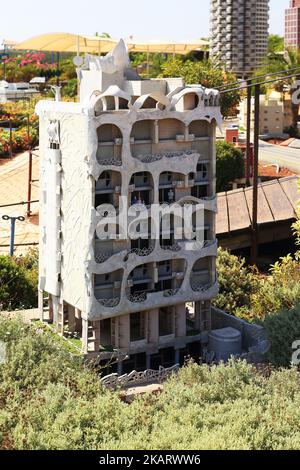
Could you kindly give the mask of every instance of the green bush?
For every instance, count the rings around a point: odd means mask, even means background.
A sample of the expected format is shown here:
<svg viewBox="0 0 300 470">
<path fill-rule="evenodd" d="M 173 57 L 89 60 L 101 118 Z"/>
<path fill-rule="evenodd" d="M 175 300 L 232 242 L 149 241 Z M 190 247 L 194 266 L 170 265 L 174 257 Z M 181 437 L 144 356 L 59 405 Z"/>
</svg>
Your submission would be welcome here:
<svg viewBox="0 0 300 470">
<path fill-rule="evenodd" d="M 217 192 L 222 192 L 227 191 L 231 189 L 230 183 L 245 176 L 245 164 L 243 155 L 241 150 L 233 145 L 224 141 L 218 141 L 216 147 L 216 163 L 217 185 Z"/>
<path fill-rule="evenodd" d="M 27 264 L 22 265 L 22 260 L 15 258 L 11 258 L 8 256 L 0 256 L 0 310 L 11 310 L 27 308 L 33 308 L 37 306 L 37 266 L 29 270 Z"/>
<path fill-rule="evenodd" d="M 5 449 L 87 449 L 104 450 L 111 449 L 122 450 L 137 449 L 148 450 L 257 449 L 269 450 L 300 449 L 299 421 L 300 417 L 300 374 L 293 369 L 274 372 L 269 379 L 261 377 L 249 364 L 231 361 L 228 366 L 223 365 L 210 367 L 191 364 L 181 370 L 179 375 L 166 382 L 162 394 L 141 396 L 128 405 L 119 400 L 119 392 L 111 392 L 103 389 L 95 371 L 83 364 L 81 358 L 73 358 L 54 341 L 34 325 L 25 325 L 19 320 L 0 320 L 0 339 L 7 343 L 7 361 L 0 366 L 0 448 Z"/>
<path fill-rule="evenodd" d="M 246 260 L 233 255 L 227 251 L 222 249 L 218 249 L 217 265 L 216 263 L 217 268 L 219 287 L 219 294 L 214 301 L 215 306 L 229 313 L 236 315 L 241 311 L 250 311 L 251 307 L 251 295 L 258 289 L 258 278 L 256 272 L 252 269 L 246 266 Z"/>
<path fill-rule="evenodd" d="M 239 317 L 251 322 L 259 320 L 263 320 L 266 315 L 271 314 L 275 314 L 284 309 L 292 309 L 296 304 L 300 302 L 300 271 L 299 252 L 293 257 L 290 255 L 281 259 L 272 267 L 267 275 L 261 275 L 256 269 L 246 266 L 245 260 L 235 256 L 219 248 L 217 262 L 217 269 L 220 289 L 219 294 L 214 301 L 215 306 L 231 314 Z"/>
<path fill-rule="evenodd" d="M 267 315 L 262 323 L 265 328 L 266 329 L 271 346 L 268 356 L 269 361 L 276 366 L 283 367 L 289 367 L 291 364 L 293 351 L 292 346 L 295 341 L 300 341 L 300 305 L 297 305 L 294 309 L 281 311 L 277 314 Z"/>
</svg>

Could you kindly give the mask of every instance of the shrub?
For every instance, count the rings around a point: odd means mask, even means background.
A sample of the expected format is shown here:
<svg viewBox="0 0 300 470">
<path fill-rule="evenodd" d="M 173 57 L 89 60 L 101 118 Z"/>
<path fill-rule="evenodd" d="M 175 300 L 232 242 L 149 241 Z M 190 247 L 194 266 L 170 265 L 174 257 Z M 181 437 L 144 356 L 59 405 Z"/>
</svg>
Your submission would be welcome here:
<svg viewBox="0 0 300 470">
<path fill-rule="evenodd" d="M 219 285 L 219 294 L 214 301 L 215 306 L 229 313 L 236 315 L 242 310 L 250 311 L 251 307 L 251 295 L 258 289 L 258 278 L 256 272 L 252 269 L 246 266 L 246 260 L 233 255 L 227 251 L 222 249 L 218 249 L 217 265 L 217 269 Z"/>
<path fill-rule="evenodd" d="M 300 273 L 299 252 L 293 257 L 290 255 L 279 260 L 270 270 L 268 275 L 260 275 L 258 271 L 251 267 L 247 267 L 244 259 L 235 256 L 219 248 L 217 262 L 217 267 L 220 290 L 218 296 L 214 301 L 215 306 L 229 313 L 249 321 L 263 320 L 266 315 L 276 313 L 284 309 L 292 309 L 300 300 Z"/>
<path fill-rule="evenodd" d="M 284 310 L 276 314 L 267 315 L 262 323 L 267 332 L 271 347 L 268 356 L 268 360 L 276 366 L 283 367 L 289 367 L 291 364 L 293 351 L 292 346 L 295 341 L 300 341 L 300 305 L 297 305 L 296 307 L 290 310 Z"/>
<path fill-rule="evenodd" d="M 245 176 L 245 164 L 243 155 L 241 150 L 233 145 L 224 141 L 218 141 L 216 147 L 216 163 L 217 185 L 217 192 L 222 192 L 227 191 L 231 189 L 230 183 Z"/>
<path fill-rule="evenodd" d="M 0 366 L 0 448 L 5 449 L 49 449 L 126 450 L 133 449 L 150 450 L 255 449 L 259 450 L 300 449 L 299 421 L 300 417 L 300 375 L 294 369 L 273 372 L 269 379 L 259 376 L 254 368 L 244 362 L 232 361 L 227 365 L 209 367 L 190 364 L 167 382 L 162 393 L 157 395 L 146 394 L 136 398 L 130 406 L 120 401 L 118 392 L 104 390 L 95 371 L 83 364 L 81 359 L 72 358 L 49 337 L 40 332 L 34 325 L 25 325 L 19 320 L 0 320 L 0 340 L 7 342 L 7 361 Z"/>
<path fill-rule="evenodd" d="M 33 270 L 27 270 L 22 264 L 18 264 L 17 260 L 8 256 L 0 256 L 0 310 L 11 310 L 25 308 L 32 308 L 37 306 L 37 286 L 36 282 L 37 276 L 33 274 Z"/>
</svg>

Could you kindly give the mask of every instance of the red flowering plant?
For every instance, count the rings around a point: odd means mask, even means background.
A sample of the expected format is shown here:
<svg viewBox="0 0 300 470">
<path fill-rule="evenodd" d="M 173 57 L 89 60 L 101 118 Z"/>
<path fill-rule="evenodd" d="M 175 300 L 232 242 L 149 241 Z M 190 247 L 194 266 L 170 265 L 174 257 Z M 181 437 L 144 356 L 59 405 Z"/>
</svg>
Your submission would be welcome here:
<svg viewBox="0 0 300 470">
<path fill-rule="evenodd" d="M 20 101 L 15 103 L 16 102 L 0 103 L 0 158 L 10 155 L 10 145 L 13 154 L 27 149 L 29 145 L 33 146 L 37 143 L 38 135 L 38 116 L 34 114 L 34 105 L 24 101 Z M 9 124 L 11 121 L 12 135 L 10 138 Z M 29 126 L 29 136 L 28 133 L 28 124 Z"/>
<path fill-rule="evenodd" d="M 42 53 L 27 53 L 27 54 L 15 56 L 9 58 L 4 61 L 6 68 L 6 78 L 8 82 L 15 82 L 22 81 L 29 82 L 33 77 L 38 76 L 45 76 L 49 78 L 56 74 L 57 64 L 49 64 L 46 60 L 46 54 Z M 2 70 L 0 70 L 0 79 L 3 79 Z"/>
</svg>

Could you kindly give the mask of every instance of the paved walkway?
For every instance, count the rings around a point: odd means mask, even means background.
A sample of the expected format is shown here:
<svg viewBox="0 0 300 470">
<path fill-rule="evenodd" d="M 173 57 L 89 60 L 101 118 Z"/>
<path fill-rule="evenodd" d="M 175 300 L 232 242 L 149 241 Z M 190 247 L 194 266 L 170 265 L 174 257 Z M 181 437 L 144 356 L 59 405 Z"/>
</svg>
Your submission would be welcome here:
<svg viewBox="0 0 300 470">
<path fill-rule="evenodd" d="M 34 320 L 39 320 L 39 310 L 37 309 L 29 309 L 31 310 L 11 311 L 0 311 L 0 316 L 7 318 L 13 318 L 19 316 L 27 323 L 29 323 Z"/>
<path fill-rule="evenodd" d="M 0 206 L 27 201 L 28 181 L 28 152 L 16 156 L 11 159 L 8 158 L 0 159 Z M 17 222 L 16 227 L 15 244 L 37 243 L 39 239 L 38 213 L 39 203 L 32 204 L 33 215 L 24 222 Z M 7 254 L 9 250 L 8 248 L 10 237 L 10 223 L 2 220 L 2 215 L 17 216 L 26 216 L 26 205 L 20 206 L 0 207 L 0 254 Z M 37 180 L 39 175 L 39 157 L 34 155 L 33 158 L 33 171 L 32 176 L 33 180 Z M 39 200 L 39 191 L 38 182 L 34 182 L 32 186 L 32 195 L 31 200 Z M 26 252 L 28 247 L 16 247 L 16 254 L 20 254 Z M 34 151 L 34 154 L 38 155 L 38 151 Z"/>
</svg>

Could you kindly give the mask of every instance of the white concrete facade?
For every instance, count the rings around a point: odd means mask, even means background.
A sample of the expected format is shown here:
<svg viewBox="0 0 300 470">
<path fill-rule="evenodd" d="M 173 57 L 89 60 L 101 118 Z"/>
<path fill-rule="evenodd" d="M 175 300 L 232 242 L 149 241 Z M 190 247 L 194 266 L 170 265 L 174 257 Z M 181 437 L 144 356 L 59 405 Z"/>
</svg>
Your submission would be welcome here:
<svg viewBox="0 0 300 470">
<path fill-rule="evenodd" d="M 70 330 L 81 330 L 84 352 L 97 352 L 113 348 L 128 354 L 146 353 L 148 357 L 161 349 L 170 347 L 178 351 L 193 341 L 200 340 L 201 333 L 210 329 L 210 301 L 218 292 L 215 265 L 217 246 L 215 231 L 216 198 L 215 189 L 215 125 L 222 125 L 218 92 L 198 86 L 184 86 L 182 79 L 142 80 L 128 68 L 128 59 L 121 42 L 116 51 L 105 58 L 88 57 L 83 68 L 77 71 L 81 81 L 80 103 L 70 103 L 43 101 L 38 104 L 37 109 L 40 119 L 41 185 L 40 291 L 49 293 L 53 320 L 63 328 L 67 323 Z M 193 226 L 195 232 L 202 230 L 205 239 L 200 243 L 183 237 L 178 241 L 171 232 L 169 241 L 162 238 L 163 225 L 159 222 L 158 237 L 151 237 L 146 222 L 153 206 L 169 205 L 173 202 L 183 206 L 203 207 L 204 226 Z M 140 238 L 133 240 L 110 218 L 114 209 L 119 215 L 133 205 L 128 224 L 140 234 Z M 186 302 L 195 302 L 195 314 L 189 325 L 194 334 L 188 334 L 186 319 Z"/>
</svg>

